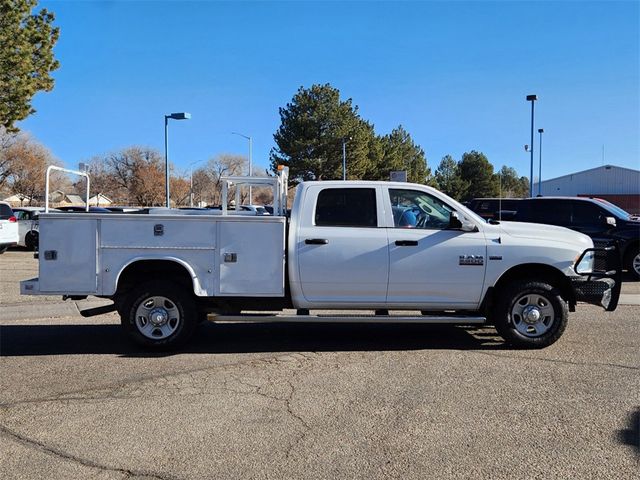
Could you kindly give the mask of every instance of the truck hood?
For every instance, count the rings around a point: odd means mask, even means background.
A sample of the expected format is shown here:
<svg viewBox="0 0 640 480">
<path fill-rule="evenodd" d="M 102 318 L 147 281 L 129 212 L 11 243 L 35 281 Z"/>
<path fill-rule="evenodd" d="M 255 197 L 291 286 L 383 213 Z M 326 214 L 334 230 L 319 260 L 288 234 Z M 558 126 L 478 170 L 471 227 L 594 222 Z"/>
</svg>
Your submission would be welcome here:
<svg viewBox="0 0 640 480">
<path fill-rule="evenodd" d="M 583 250 L 592 247 L 593 243 L 590 237 L 581 233 L 562 227 L 535 223 L 515 222 L 508 222 L 502 221 L 500 224 L 501 229 L 504 233 L 514 237 L 541 240 L 549 240 L 569 244 Z"/>
</svg>

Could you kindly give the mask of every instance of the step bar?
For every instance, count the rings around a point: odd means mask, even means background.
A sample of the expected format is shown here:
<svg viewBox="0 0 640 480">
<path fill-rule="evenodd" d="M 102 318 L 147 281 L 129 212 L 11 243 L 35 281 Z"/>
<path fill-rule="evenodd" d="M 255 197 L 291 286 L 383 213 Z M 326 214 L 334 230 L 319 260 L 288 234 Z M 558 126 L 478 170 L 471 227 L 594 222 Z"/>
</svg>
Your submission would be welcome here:
<svg viewBox="0 0 640 480">
<path fill-rule="evenodd" d="M 457 324 L 461 325 L 478 324 L 484 324 L 486 321 L 486 317 L 476 316 L 462 316 L 458 315 L 444 316 L 416 315 L 377 315 L 355 314 L 321 314 L 307 315 L 285 314 L 257 314 L 223 315 L 209 314 L 209 320 L 215 322 L 254 322 L 258 323 L 283 322 L 317 323 L 405 323 L 428 324 Z"/>
</svg>

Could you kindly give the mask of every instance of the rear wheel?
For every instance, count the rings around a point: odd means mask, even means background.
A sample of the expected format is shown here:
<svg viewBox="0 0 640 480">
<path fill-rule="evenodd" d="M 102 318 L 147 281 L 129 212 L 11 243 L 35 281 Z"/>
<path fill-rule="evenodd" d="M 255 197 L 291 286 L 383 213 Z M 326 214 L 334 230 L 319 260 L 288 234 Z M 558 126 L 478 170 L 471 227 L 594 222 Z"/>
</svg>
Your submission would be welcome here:
<svg viewBox="0 0 640 480">
<path fill-rule="evenodd" d="M 498 333 L 509 343 L 517 347 L 536 348 L 542 348 L 550 345 L 559 339 L 566 327 L 568 319 L 568 310 L 567 303 L 556 288 L 543 281 L 519 281 L 506 288 L 499 294 L 500 298 L 497 303 L 493 320 Z"/>
<path fill-rule="evenodd" d="M 28 250 L 32 251 L 38 249 L 39 234 L 38 232 L 32 231 L 28 233 L 27 234 L 25 238 L 25 245 Z"/>
<path fill-rule="evenodd" d="M 146 283 L 134 288 L 124 303 L 121 316 L 123 328 L 135 342 L 146 347 L 159 350 L 169 350 L 177 348 L 185 343 L 193 333 L 197 322 L 197 313 L 193 299 L 184 287 L 173 282 L 154 281 Z"/>
</svg>

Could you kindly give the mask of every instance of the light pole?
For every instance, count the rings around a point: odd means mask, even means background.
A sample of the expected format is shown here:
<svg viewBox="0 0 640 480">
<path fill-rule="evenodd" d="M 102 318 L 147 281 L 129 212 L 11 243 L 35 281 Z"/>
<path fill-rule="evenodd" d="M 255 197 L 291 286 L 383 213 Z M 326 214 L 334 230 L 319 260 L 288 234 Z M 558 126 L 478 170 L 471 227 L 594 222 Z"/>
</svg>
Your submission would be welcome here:
<svg viewBox="0 0 640 480">
<path fill-rule="evenodd" d="M 193 165 L 205 161 L 204 159 L 202 160 L 194 161 L 189 164 L 190 170 L 190 207 L 193 207 Z"/>
<path fill-rule="evenodd" d="M 173 113 L 169 115 L 164 115 L 165 137 L 165 171 L 166 193 L 166 207 L 169 208 L 170 206 L 169 166 L 168 151 L 168 119 L 181 120 L 186 120 L 191 118 L 191 113 L 182 112 L 180 113 Z"/>
<path fill-rule="evenodd" d="M 539 169 L 538 190 L 538 196 L 541 196 L 541 178 L 542 146 L 542 134 L 544 133 L 544 129 L 540 128 L 538 129 L 539 137 Z"/>
<path fill-rule="evenodd" d="M 534 104 L 537 99 L 537 95 L 527 95 L 526 100 L 531 102 L 531 134 L 530 157 L 530 197 L 533 197 L 533 186 L 534 164 Z"/>
<path fill-rule="evenodd" d="M 248 140 L 249 146 L 249 176 L 252 176 L 252 137 L 236 132 L 231 132 L 232 134 L 240 136 Z M 253 204 L 252 191 L 252 187 L 253 186 L 249 185 L 249 204 Z"/>
<path fill-rule="evenodd" d="M 351 140 L 353 138 L 351 137 L 343 137 L 342 140 L 342 144 L 343 164 L 343 181 L 346 181 L 346 144 L 347 140 Z"/>
</svg>

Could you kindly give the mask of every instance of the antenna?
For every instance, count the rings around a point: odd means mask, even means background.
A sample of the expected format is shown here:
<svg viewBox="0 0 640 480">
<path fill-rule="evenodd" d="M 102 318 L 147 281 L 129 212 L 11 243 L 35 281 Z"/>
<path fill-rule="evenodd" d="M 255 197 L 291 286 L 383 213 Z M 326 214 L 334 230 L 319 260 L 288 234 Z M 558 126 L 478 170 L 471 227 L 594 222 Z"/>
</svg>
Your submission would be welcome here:
<svg viewBox="0 0 640 480">
<path fill-rule="evenodd" d="M 502 197 L 502 176 L 499 172 L 498 177 L 499 175 L 499 209 L 498 213 L 499 217 L 499 220 L 501 223 L 502 205 L 501 207 Z"/>
</svg>

